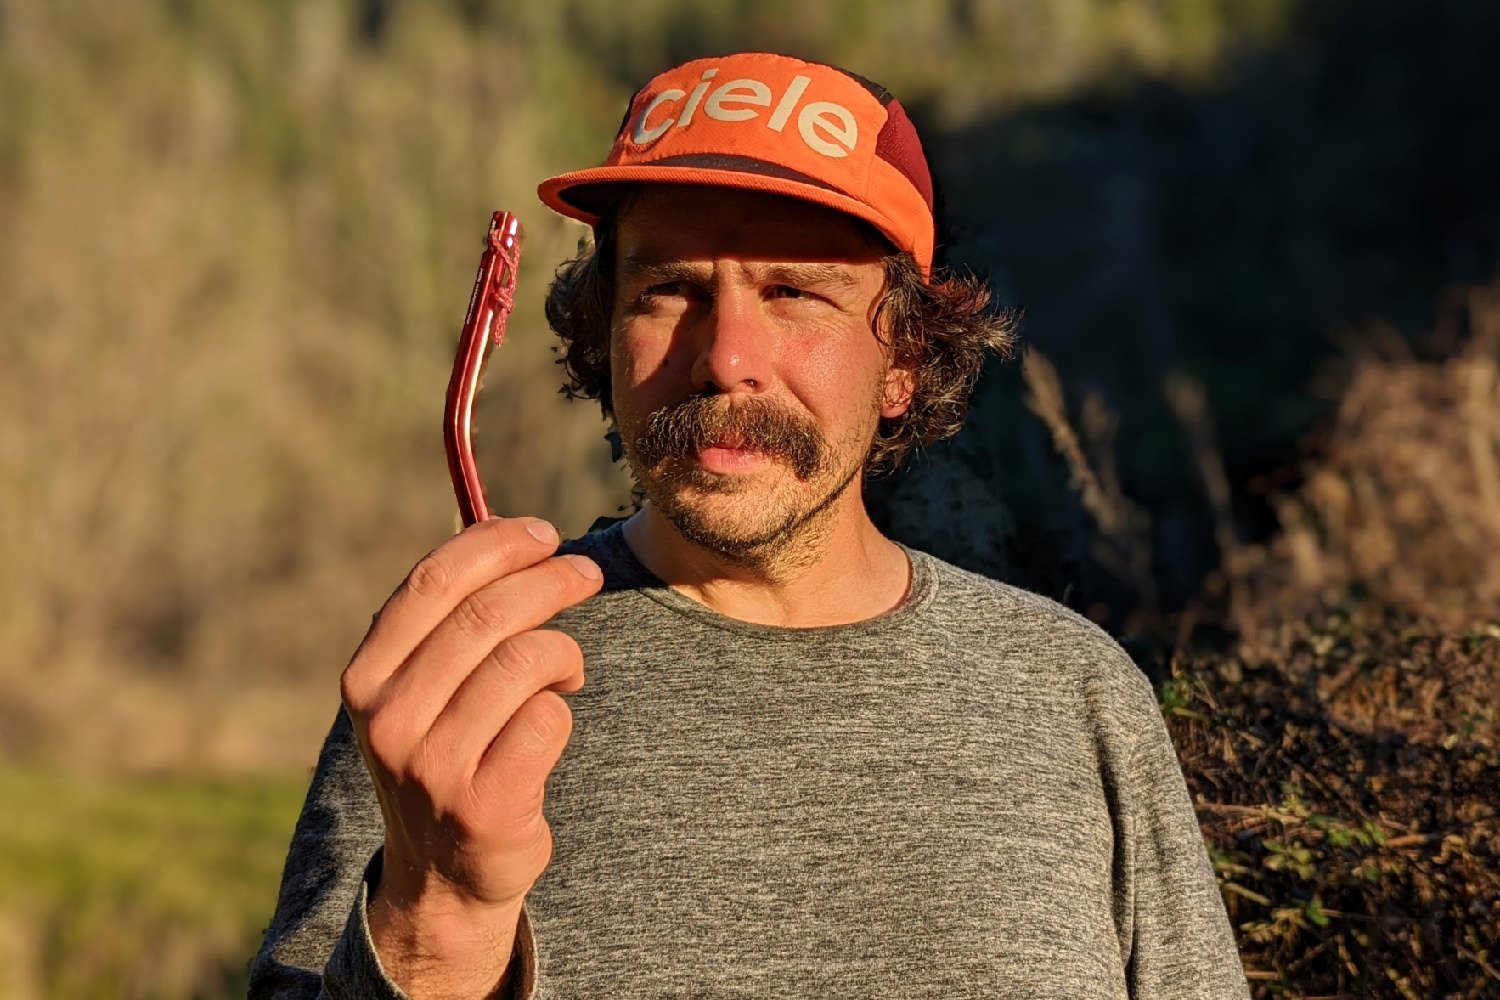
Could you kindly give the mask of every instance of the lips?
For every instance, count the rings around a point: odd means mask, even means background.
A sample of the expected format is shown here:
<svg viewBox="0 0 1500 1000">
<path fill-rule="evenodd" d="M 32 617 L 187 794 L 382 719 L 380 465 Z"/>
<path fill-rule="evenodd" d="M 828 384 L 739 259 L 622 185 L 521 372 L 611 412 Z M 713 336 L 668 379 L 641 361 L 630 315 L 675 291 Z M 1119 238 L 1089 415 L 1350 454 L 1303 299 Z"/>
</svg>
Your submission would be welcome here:
<svg viewBox="0 0 1500 1000">
<path fill-rule="evenodd" d="M 753 450 L 738 446 L 731 446 L 720 444 L 709 444 L 700 449 L 695 456 L 697 466 L 707 472 L 727 475 L 746 472 L 762 466 L 768 457 L 758 450 Z"/>
</svg>

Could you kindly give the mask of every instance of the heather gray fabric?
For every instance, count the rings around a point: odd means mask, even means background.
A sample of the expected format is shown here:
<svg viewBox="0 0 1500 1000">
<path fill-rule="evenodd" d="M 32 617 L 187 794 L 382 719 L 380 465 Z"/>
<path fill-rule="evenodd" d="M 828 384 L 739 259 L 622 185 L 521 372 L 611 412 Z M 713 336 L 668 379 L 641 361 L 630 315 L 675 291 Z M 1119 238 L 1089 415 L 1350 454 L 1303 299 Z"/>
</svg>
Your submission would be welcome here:
<svg viewBox="0 0 1500 1000">
<path fill-rule="evenodd" d="M 567 545 L 594 557 L 606 571 L 606 591 L 556 620 L 586 651 L 587 684 L 572 700 L 574 735 L 548 785 L 546 809 L 556 845 L 552 862 L 526 900 L 531 933 L 521 935 L 533 996 L 549 998 L 653 997 L 1248 998 L 1246 981 L 1179 767 L 1149 684 L 1119 646 L 1089 621 L 1039 596 L 971 574 L 912 550 L 912 591 L 901 607 L 877 619 L 839 627 L 787 630 L 729 620 L 665 587 L 638 563 L 616 526 Z M 379 968 L 363 915 L 367 888 L 377 876 L 382 820 L 347 719 L 341 711 L 325 745 L 289 854 L 277 909 L 252 970 L 251 997 L 401 997 Z"/>
</svg>

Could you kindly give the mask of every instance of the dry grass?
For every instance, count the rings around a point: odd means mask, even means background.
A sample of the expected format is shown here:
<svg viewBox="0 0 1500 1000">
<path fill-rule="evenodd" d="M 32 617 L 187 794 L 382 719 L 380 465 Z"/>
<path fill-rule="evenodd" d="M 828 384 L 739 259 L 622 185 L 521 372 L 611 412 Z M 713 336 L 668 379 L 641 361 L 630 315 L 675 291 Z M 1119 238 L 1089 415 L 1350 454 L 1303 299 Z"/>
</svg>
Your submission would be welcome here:
<svg viewBox="0 0 1500 1000">
<path fill-rule="evenodd" d="M 1027 389 L 1023 402 L 1043 423 L 1070 471 L 1071 485 L 1096 529 L 1090 553 L 1106 570 L 1129 587 L 1138 602 L 1134 619 L 1143 624 L 1154 619 L 1157 613 L 1157 590 L 1153 574 L 1149 513 L 1126 496 L 1118 478 L 1113 447 L 1119 421 L 1096 394 L 1086 397 L 1077 420 L 1082 433 L 1074 429 L 1061 379 L 1051 361 L 1034 348 L 1028 348 L 1021 370 Z"/>
<path fill-rule="evenodd" d="M 1387 347 L 1355 354 L 1331 430 L 1308 465 L 1306 483 L 1293 495 L 1275 497 L 1284 532 L 1264 557 L 1265 571 L 1254 581 L 1265 607 L 1358 587 L 1384 604 L 1458 628 L 1500 615 L 1500 561 L 1490 557 L 1500 545 L 1500 286 L 1470 290 L 1446 322 L 1468 328 L 1468 337 L 1451 357 L 1433 362 L 1415 359 L 1394 338 L 1372 338 L 1366 342 Z"/>
<path fill-rule="evenodd" d="M 1257 996 L 1312 997 L 1488 998 L 1500 987 L 1500 743 L 1494 695 L 1500 676 L 1500 621 L 1481 632 L 1453 633 L 1434 622 L 1376 605 L 1353 602 L 1285 626 L 1283 653 L 1273 660 L 1250 661 L 1200 643 L 1177 648 L 1162 697 Z"/>
</svg>

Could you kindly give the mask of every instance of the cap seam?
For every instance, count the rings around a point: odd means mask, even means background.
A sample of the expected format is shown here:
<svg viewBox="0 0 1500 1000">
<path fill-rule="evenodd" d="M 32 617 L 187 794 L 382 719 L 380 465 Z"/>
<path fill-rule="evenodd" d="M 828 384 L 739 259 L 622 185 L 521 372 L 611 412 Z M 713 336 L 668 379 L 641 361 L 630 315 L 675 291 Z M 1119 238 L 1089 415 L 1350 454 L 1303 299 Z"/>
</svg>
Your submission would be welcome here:
<svg viewBox="0 0 1500 1000">
<path fill-rule="evenodd" d="M 888 163 L 879 153 L 879 141 L 881 133 L 889 122 L 889 110 L 882 105 L 883 118 L 871 141 L 871 149 L 868 163 L 863 178 L 863 189 L 861 193 L 861 200 L 870 201 L 870 188 L 873 182 L 877 164 Z"/>
<path fill-rule="evenodd" d="M 827 185 L 829 189 L 855 197 L 842 188 L 790 165 L 743 154 L 727 154 L 720 148 L 710 148 L 680 149 L 656 158 L 626 165 L 618 165 L 614 168 L 596 168 L 600 169 L 617 169 L 621 167 L 653 166 L 663 160 L 683 156 L 703 155 L 736 156 L 744 155 L 745 159 L 759 159 L 769 164 L 796 171 Z M 727 173 L 751 173 L 747 171 L 737 171 L 727 168 L 703 167 L 685 167 L 681 169 L 712 170 Z M 800 183 L 792 178 L 773 178 L 793 183 Z M 674 169 L 676 165 L 667 164 L 665 169 Z"/>
<path fill-rule="evenodd" d="M 848 71 L 830 64 L 817 62 L 781 53 L 750 51 L 703 57 L 678 64 L 651 78 L 633 95 L 629 107 L 634 108 L 635 97 L 648 88 L 662 76 L 678 72 L 692 66 L 725 61 L 747 56 L 767 58 L 778 62 L 819 72 L 832 72 L 841 77 L 879 110 L 885 111 L 886 106 L 867 89 L 861 81 Z"/>
</svg>

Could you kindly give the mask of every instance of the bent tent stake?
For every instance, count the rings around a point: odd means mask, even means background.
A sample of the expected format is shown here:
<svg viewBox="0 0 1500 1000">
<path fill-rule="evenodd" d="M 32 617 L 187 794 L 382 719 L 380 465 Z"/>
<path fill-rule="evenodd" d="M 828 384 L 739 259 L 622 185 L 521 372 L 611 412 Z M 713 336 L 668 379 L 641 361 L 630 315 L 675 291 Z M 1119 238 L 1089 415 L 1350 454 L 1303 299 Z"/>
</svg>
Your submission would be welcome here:
<svg viewBox="0 0 1500 1000">
<path fill-rule="evenodd" d="M 518 220 L 510 212 L 494 212 L 459 342 L 446 398 L 444 421 L 444 442 L 462 524 L 467 527 L 489 516 L 472 448 L 472 410 L 491 341 L 496 349 L 503 343 L 508 316 L 513 308 L 520 254 Z"/>
</svg>

